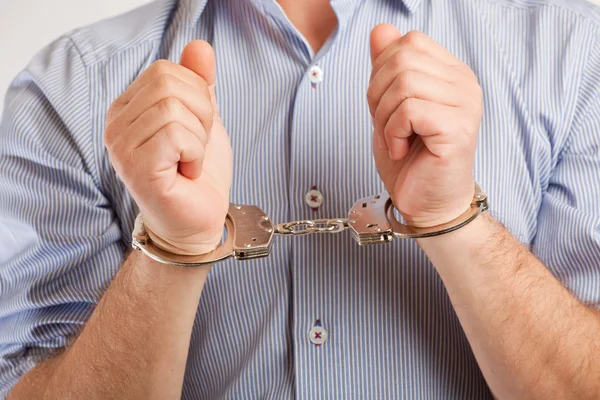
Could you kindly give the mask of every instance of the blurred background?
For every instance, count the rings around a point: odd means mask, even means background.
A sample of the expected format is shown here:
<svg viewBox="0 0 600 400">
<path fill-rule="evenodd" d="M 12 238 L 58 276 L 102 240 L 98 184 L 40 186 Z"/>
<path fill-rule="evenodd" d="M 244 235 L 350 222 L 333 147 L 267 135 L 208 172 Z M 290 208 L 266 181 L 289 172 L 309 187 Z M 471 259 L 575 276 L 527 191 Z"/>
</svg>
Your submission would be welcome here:
<svg viewBox="0 0 600 400">
<path fill-rule="evenodd" d="M 3 107 L 4 96 L 9 84 L 18 72 L 24 68 L 36 52 L 60 35 L 73 29 L 129 10 L 148 2 L 148 0 L 104 0 L 100 1 L 80 0 L 0 0 L 0 111 Z M 600 5 L 600 0 L 589 0 L 596 4 Z"/>
</svg>

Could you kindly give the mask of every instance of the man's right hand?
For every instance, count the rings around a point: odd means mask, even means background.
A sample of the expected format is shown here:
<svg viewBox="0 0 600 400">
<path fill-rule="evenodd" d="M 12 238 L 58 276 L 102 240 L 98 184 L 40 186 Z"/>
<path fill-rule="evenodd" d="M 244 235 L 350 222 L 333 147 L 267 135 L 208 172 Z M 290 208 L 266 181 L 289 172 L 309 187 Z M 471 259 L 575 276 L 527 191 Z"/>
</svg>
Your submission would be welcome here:
<svg viewBox="0 0 600 400">
<path fill-rule="evenodd" d="M 131 85 L 109 108 L 104 139 L 113 166 L 140 208 L 148 233 L 155 244 L 170 252 L 186 255 L 202 254 L 211 251 L 220 241 L 229 204 L 229 194 L 232 178 L 232 152 L 228 136 L 220 118 L 214 92 L 216 73 L 215 57 L 211 45 L 202 41 L 193 41 L 183 50 L 180 66 L 165 60 L 157 61 L 137 78 Z"/>
</svg>

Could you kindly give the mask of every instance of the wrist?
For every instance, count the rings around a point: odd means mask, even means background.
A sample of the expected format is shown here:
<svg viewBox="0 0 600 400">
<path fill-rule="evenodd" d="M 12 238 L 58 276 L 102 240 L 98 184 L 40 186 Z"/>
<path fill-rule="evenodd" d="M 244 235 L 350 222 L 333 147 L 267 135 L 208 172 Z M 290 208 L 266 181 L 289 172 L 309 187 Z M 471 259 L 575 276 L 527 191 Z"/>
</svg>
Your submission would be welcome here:
<svg viewBox="0 0 600 400">
<path fill-rule="evenodd" d="M 501 225 L 497 222 L 487 213 L 480 213 L 473 221 L 457 230 L 442 235 L 416 239 L 418 244 L 439 271 L 446 266 L 454 264 L 442 260 L 465 259 L 470 259 L 476 257 L 477 253 L 489 243 L 502 229 Z"/>
</svg>

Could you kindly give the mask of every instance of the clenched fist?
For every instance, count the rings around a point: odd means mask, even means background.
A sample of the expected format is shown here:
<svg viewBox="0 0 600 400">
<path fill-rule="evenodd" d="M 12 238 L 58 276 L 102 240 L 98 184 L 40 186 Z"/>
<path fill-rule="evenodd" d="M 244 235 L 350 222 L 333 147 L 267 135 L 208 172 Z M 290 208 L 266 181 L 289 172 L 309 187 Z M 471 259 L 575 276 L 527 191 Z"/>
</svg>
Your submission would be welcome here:
<svg viewBox="0 0 600 400">
<path fill-rule="evenodd" d="M 422 33 L 411 32 L 404 36 L 392 25 L 382 24 L 374 28 L 371 34 L 371 56 L 373 67 L 367 96 L 374 127 L 373 147 L 377 169 L 395 206 L 410 225 L 426 228 L 446 223 L 457 217 L 468 209 L 474 194 L 474 182 L 472 173 L 479 129 L 482 116 L 482 91 L 474 74 L 469 68 L 440 45 Z"/>
<path fill-rule="evenodd" d="M 187 45 L 183 52 L 180 65 L 163 60 L 156 62 L 138 77 L 131 85 L 109 108 L 104 139 L 113 167 L 139 206 L 149 235 L 156 245 L 176 254 L 195 255 L 207 253 L 216 247 L 220 240 L 229 203 L 229 194 L 232 178 L 232 152 L 228 136 L 220 119 L 214 93 L 216 70 L 214 53 L 209 44 L 202 41 L 194 41 Z"/>
</svg>

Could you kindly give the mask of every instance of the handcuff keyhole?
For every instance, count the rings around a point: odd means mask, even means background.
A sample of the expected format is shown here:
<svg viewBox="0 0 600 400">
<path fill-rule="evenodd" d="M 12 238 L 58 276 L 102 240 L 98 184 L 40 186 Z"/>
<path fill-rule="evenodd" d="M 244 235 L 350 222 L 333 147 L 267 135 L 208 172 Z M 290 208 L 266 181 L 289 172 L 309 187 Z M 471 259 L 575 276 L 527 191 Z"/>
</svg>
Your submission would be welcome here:
<svg viewBox="0 0 600 400">
<path fill-rule="evenodd" d="M 367 207 L 367 203 L 362 203 L 362 207 L 365 208 Z"/>
<path fill-rule="evenodd" d="M 378 226 L 378 224 L 376 224 L 370 223 L 365 226 L 368 228 L 373 228 Z"/>
<path fill-rule="evenodd" d="M 251 239 L 254 243 L 257 239 L 255 238 L 251 238 Z"/>
</svg>

